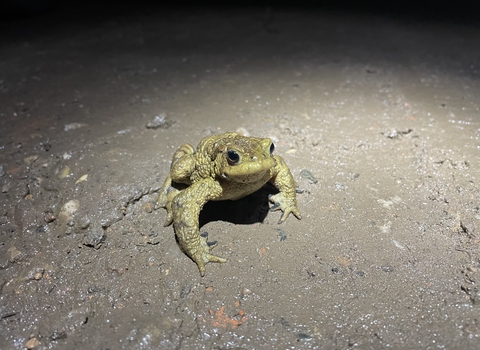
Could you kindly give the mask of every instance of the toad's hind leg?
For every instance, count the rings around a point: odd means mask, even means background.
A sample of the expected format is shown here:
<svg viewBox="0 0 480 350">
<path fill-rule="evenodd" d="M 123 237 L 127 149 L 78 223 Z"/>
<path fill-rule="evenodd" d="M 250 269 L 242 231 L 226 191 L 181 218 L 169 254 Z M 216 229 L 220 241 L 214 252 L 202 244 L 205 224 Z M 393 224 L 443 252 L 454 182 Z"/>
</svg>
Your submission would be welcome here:
<svg viewBox="0 0 480 350">
<path fill-rule="evenodd" d="M 209 262 L 226 262 L 226 259 L 210 254 L 211 247 L 207 244 L 206 238 L 200 236 L 199 231 L 199 214 L 204 204 L 209 200 L 217 198 L 220 196 L 222 190 L 221 186 L 211 179 L 206 179 L 192 185 L 179 193 L 173 200 L 172 206 L 173 212 L 173 218 L 175 231 L 180 247 L 197 265 L 201 275 L 204 276 L 205 272 L 205 265 Z"/>
</svg>

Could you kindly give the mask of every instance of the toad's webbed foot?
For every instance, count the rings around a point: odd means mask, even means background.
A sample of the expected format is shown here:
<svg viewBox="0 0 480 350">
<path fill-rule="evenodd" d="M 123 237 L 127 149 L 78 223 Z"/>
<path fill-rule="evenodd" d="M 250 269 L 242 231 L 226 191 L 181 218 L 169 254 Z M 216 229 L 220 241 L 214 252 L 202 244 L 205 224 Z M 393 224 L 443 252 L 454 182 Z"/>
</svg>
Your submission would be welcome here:
<svg viewBox="0 0 480 350">
<path fill-rule="evenodd" d="M 277 193 L 277 194 L 269 196 L 269 201 L 275 204 L 271 208 L 272 211 L 277 210 L 282 210 L 283 213 L 279 221 L 280 224 L 285 221 L 291 212 L 297 219 L 301 219 L 301 215 L 296 205 L 296 201 L 294 195 L 292 199 L 292 197 L 287 196 L 282 192 Z"/>
<path fill-rule="evenodd" d="M 199 236 L 199 241 L 198 239 L 197 244 L 184 247 L 182 247 L 187 255 L 191 257 L 197 265 L 202 278 L 205 274 L 205 264 L 212 262 L 216 262 L 223 263 L 227 261 L 226 259 L 210 254 L 210 249 L 212 249 L 217 245 L 216 242 L 212 244 L 207 242 L 207 237 Z"/>
</svg>

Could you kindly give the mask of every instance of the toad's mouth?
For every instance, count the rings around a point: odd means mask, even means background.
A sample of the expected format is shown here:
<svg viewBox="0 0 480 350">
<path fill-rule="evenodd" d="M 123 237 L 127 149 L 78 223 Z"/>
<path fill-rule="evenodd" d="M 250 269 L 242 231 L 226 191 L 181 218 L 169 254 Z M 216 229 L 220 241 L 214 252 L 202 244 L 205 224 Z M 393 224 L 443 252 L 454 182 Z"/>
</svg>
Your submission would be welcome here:
<svg viewBox="0 0 480 350">
<path fill-rule="evenodd" d="M 222 172 L 221 177 L 232 181 L 245 182 L 253 182 L 263 177 L 267 171 L 268 171 L 276 165 L 276 162 L 274 158 L 269 158 L 259 162 L 259 161 L 243 163 L 238 165 L 225 167 Z"/>
</svg>

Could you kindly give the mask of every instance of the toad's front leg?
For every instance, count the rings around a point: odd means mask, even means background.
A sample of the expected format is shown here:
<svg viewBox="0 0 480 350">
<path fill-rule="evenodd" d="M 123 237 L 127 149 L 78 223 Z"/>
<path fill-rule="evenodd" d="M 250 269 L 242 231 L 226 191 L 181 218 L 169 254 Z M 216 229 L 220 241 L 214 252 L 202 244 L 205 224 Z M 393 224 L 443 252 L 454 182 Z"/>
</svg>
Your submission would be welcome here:
<svg viewBox="0 0 480 350">
<path fill-rule="evenodd" d="M 166 208 L 167 212 L 166 220 L 163 226 L 167 226 L 171 224 L 173 220 L 173 215 L 171 206 L 173 198 L 179 193 L 179 184 L 190 185 L 190 176 L 195 166 L 194 148 L 189 144 L 184 144 L 173 155 L 170 171 L 161 189 L 160 189 L 158 198 L 155 206 L 155 210 L 161 207 Z M 174 186 L 174 182 L 178 184 Z"/>
<path fill-rule="evenodd" d="M 295 182 L 288 167 L 280 156 L 275 156 L 277 164 L 272 170 L 272 177 L 270 181 L 279 191 L 279 193 L 275 195 L 270 195 L 269 200 L 274 204 L 271 210 L 277 210 L 279 209 L 283 211 L 280 222 L 284 222 L 291 212 L 299 219 L 302 219 L 297 206 L 295 188 Z"/>
<path fill-rule="evenodd" d="M 207 201 L 214 199 L 219 198 L 222 192 L 221 186 L 212 179 L 206 179 L 193 184 L 178 194 L 173 200 L 172 207 L 174 228 L 180 247 L 198 266 L 201 276 L 205 275 L 205 264 L 209 262 L 226 262 L 226 259 L 215 256 L 210 254 L 210 248 L 207 243 L 205 238 L 201 237 L 199 233 L 199 215 L 202 208 Z"/>
</svg>

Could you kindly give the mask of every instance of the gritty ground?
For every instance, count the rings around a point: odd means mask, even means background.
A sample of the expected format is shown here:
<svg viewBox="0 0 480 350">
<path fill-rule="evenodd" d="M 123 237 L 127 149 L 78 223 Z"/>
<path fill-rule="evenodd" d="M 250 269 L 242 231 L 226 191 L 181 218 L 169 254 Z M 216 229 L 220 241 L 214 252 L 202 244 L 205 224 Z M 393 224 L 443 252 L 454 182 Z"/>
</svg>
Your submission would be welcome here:
<svg viewBox="0 0 480 350">
<path fill-rule="evenodd" d="M 382 348 L 471 349 L 480 342 L 480 230 L 480 116 L 480 29 L 461 25 L 325 13 L 278 11 L 258 8 L 250 10 L 132 13 L 84 22 L 73 20 L 56 25 L 49 16 L 50 30 L 25 21 L 1 25 L 5 36 L 0 48 L 0 318 L 0 349 L 308 349 Z M 172 227 L 162 227 L 166 211 L 153 208 L 174 150 L 186 141 L 195 145 L 206 135 L 237 130 L 261 137 L 272 137 L 278 154 L 285 158 L 302 192 L 297 197 L 303 220 L 290 217 L 283 225 L 276 224 L 281 213 L 268 211 L 266 190 L 237 202 L 208 205 L 202 214 L 202 230 L 219 243 L 214 253 L 229 260 L 224 264 L 208 264 L 206 277 L 200 278 L 196 265 L 177 248 Z"/>
</svg>

